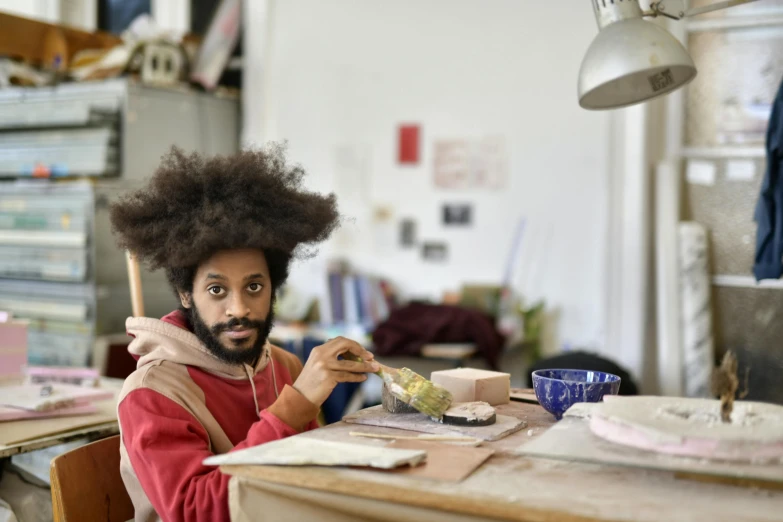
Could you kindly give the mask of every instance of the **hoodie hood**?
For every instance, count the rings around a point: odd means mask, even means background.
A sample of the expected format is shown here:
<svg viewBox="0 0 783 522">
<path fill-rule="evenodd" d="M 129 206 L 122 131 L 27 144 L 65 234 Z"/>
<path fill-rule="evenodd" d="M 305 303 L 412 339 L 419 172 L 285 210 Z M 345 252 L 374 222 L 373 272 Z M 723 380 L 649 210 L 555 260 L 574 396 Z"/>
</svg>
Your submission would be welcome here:
<svg viewBox="0 0 783 522">
<path fill-rule="evenodd" d="M 211 353 L 193 333 L 183 327 L 185 323 L 180 324 L 167 316 L 167 321 L 144 317 L 131 317 L 126 320 L 126 332 L 134 338 L 127 349 L 137 360 L 137 369 L 157 361 L 167 361 L 200 368 L 210 373 L 229 379 L 246 379 L 264 370 L 270 361 L 271 353 L 270 344 L 266 343 L 255 367 L 248 365 L 234 365 L 226 363 Z"/>
</svg>

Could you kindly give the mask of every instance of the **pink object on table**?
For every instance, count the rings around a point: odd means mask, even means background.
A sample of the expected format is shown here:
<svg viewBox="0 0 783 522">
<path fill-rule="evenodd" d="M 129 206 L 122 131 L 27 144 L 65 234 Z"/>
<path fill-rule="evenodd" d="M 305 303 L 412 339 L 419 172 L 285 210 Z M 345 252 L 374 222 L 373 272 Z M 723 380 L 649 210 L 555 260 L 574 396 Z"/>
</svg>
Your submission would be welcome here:
<svg viewBox="0 0 783 522">
<path fill-rule="evenodd" d="M 779 405 L 736 400 L 731 424 L 720 421 L 720 402 L 712 399 L 646 396 L 604 396 L 604 404 L 596 405 L 590 416 L 590 429 L 595 435 L 613 443 L 659 453 L 693 458 L 751 462 L 779 462 L 783 455 L 783 408 Z"/>
<path fill-rule="evenodd" d="M 84 415 L 94 413 L 98 410 L 94 404 L 86 403 L 74 406 L 47 411 L 39 412 L 0 406 L 0 422 L 18 420 L 26 420 L 66 416 Z"/>
<path fill-rule="evenodd" d="M 0 387 L 0 405 L 7 407 L 39 412 L 58 410 L 97 401 L 110 399 L 114 397 L 113 391 L 103 388 L 95 388 L 59 383 L 46 383 L 42 384 L 25 384 Z"/>
<path fill-rule="evenodd" d="M 0 377 L 13 377 L 22 376 L 23 369 L 27 362 L 27 325 L 23 322 L 0 322 Z"/>
</svg>

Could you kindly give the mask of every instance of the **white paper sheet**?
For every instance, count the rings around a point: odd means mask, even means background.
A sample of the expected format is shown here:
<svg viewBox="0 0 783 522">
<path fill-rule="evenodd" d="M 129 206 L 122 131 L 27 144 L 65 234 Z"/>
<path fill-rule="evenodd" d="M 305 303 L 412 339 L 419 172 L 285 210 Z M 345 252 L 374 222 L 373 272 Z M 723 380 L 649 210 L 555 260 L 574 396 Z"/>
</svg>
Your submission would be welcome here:
<svg viewBox="0 0 783 522">
<path fill-rule="evenodd" d="M 426 451 L 395 449 L 378 446 L 321 440 L 304 436 L 295 436 L 242 450 L 206 458 L 203 464 L 212 466 L 231 465 L 278 465 L 301 466 L 315 465 L 320 466 L 354 466 L 390 469 L 406 465 L 417 465 L 426 459 Z"/>
<path fill-rule="evenodd" d="M 687 165 L 686 178 L 689 183 L 707 186 L 712 186 L 715 184 L 716 174 L 716 166 L 714 162 L 698 160 L 692 160 L 694 161 L 689 161 Z"/>
<path fill-rule="evenodd" d="M 754 181 L 756 170 L 755 162 L 753 160 L 743 159 L 733 159 L 726 162 L 726 179 L 733 181 Z"/>
</svg>

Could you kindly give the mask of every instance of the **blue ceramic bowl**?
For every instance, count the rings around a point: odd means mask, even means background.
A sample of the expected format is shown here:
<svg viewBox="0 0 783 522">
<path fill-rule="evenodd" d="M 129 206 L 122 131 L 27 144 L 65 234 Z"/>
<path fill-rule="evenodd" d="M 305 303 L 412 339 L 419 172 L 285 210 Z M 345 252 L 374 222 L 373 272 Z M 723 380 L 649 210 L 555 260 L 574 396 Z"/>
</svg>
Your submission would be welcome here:
<svg viewBox="0 0 783 522">
<path fill-rule="evenodd" d="M 562 369 L 547 369 L 533 372 L 533 384 L 536 396 L 542 407 L 560 420 L 564 412 L 573 404 L 579 402 L 600 402 L 605 394 L 618 395 L 621 379 L 616 375 L 597 371 Z"/>
</svg>

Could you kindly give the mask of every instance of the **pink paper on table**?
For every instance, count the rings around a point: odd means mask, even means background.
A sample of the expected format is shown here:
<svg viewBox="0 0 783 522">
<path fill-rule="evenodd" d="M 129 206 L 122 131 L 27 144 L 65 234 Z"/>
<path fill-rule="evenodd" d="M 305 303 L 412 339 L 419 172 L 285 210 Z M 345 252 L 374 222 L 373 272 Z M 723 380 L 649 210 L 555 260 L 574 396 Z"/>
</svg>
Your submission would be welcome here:
<svg viewBox="0 0 783 522">
<path fill-rule="evenodd" d="M 38 412 L 8 407 L 0 406 L 0 421 L 25 420 L 47 418 L 64 416 L 85 415 L 97 412 L 97 407 L 90 403 L 48 411 Z"/>
<path fill-rule="evenodd" d="M 0 387 L 0 405 L 8 407 L 33 411 L 46 411 L 57 410 L 97 401 L 110 399 L 114 397 L 113 391 L 105 388 L 95 388 L 78 386 L 61 383 L 45 384 L 28 384 Z M 51 387 L 48 394 L 41 394 L 43 387 Z"/>
</svg>

